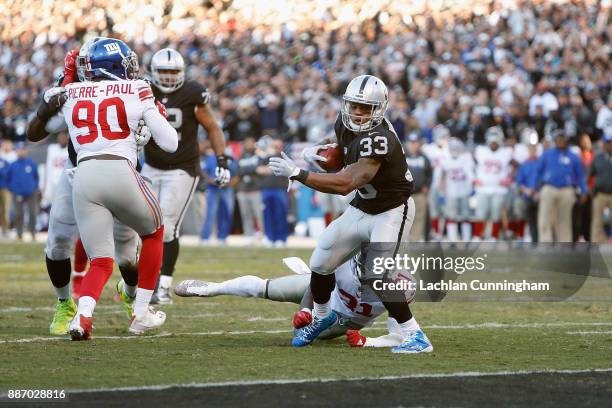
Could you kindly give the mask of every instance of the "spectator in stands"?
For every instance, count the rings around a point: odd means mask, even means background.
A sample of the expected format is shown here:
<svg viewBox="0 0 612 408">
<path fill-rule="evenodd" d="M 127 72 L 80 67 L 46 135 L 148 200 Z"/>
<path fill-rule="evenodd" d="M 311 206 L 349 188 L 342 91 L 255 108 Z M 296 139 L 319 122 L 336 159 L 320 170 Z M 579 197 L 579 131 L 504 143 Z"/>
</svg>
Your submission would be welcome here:
<svg viewBox="0 0 612 408">
<path fill-rule="evenodd" d="M 254 243 L 258 242 L 264 227 L 263 218 L 263 210 L 261 186 L 261 176 L 257 174 L 257 169 L 261 166 L 265 166 L 264 159 L 259 156 L 263 153 L 257 151 L 254 137 L 248 137 L 245 141 L 242 156 L 237 163 L 237 172 L 239 179 L 237 187 L 237 196 L 241 217 L 244 235 Z"/>
<path fill-rule="evenodd" d="M 569 151 L 567 137 L 562 129 L 553 132 L 554 147 L 544 152 L 538 163 L 536 170 L 538 177 L 537 185 L 540 186 L 539 195 L 540 199 L 538 215 L 538 234 L 539 242 L 572 242 L 572 209 L 576 199 L 576 188 L 580 195 L 580 201 L 584 203 L 586 199 L 586 184 L 583 166 L 580 157 Z"/>
<path fill-rule="evenodd" d="M 286 244 L 289 232 L 288 218 L 289 203 L 287 191 L 287 178 L 274 176 L 268 166 L 263 165 L 258 167 L 257 172 L 261 177 L 262 196 L 264 209 L 263 215 L 264 221 L 264 229 L 267 240 L 267 244 L 282 247 Z M 270 157 L 279 156 L 282 149 L 282 142 L 265 135 L 259 140 L 257 144 L 260 149 L 265 152 L 266 157 L 264 162 L 267 163 Z"/>
<path fill-rule="evenodd" d="M 537 198 L 538 190 L 538 176 L 537 169 L 539 165 L 538 158 L 538 150 L 537 139 L 529 141 L 528 148 L 528 158 L 519 167 L 516 179 L 516 183 L 520 193 L 520 198 L 522 201 L 525 212 L 525 216 L 528 226 L 532 243 L 538 243 L 538 202 Z"/>
<path fill-rule="evenodd" d="M 604 231 L 603 213 L 606 208 L 612 213 L 612 133 L 608 133 L 603 137 L 604 149 L 594 159 L 590 169 L 590 176 L 595 177 L 595 182 L 593 192 L 594 196 L 593 201 L 591 228 L 591 240 L 595 243 L 603 243 L 607 242 L 606 235 Z"/>
<path fill-rule="evenodd" d="M 9 164 L 6 160 L 0 158 L 0 226 L 2 229 L 2 237 L 6 238 L 8 236 L 9 226 L 9 216 L 11 196 L 10 192 L 8 189 L 7 179 Z"/>
<path fill-rule="evenodd" d="M 28 151 L 24 142 L 21 142 L 16 145 L 17 151 L 17 160 L 10 164 L 7 173 L 7 185 L 13 197 L 13 204 L 15 219 L 15 227 L 17 231 L 17 236 L 19 240 L 23 240 L 25 210 L 27 209 L 29 231 L 32 237 L 32 241 L 35 241 L 36 223 L 36 218 L 38 210 L 39 176 L 36 162 L 28 156 Z"/>
<path fill-rule="evenodd" d="M 421 242 L 425 240 L 426 226 L 428 217 L 427 202 L 428 193 L 432 178 L 432 167 L 428 158 L 422 153 L 421 148 L 422 141 L 420 137 L 417 133 L 412 133 L 408 136 L 407 149 L 407 161 L 408 167 L 413 177 L 414 183 L 413 193 L 411 195 L 415 202 L 415 213 L 414 220 L 410 234 L 410 240 L 413 242 Z"/>
<path fill-rule="evenodd" d="M 219 187 L 215 181 L 215 170 L 217 166 L 216 156 L 210 145 L 207 145 L 203 159 L 203 175 L 206 185 L 206 213 L 200 236 L 201 244 L 208 244 L 212 234 L 213 228 L 216 223 L 217 239 L 221 244 L 225 244 L 227 238 L 231 232 L 234 208 L 234 192 L 233 185 L 235 185 L 235 163 L 232 159 L 230 162 L 230 171 L 232 175 L 232 179 L 227 186 Z"/>
</svg>

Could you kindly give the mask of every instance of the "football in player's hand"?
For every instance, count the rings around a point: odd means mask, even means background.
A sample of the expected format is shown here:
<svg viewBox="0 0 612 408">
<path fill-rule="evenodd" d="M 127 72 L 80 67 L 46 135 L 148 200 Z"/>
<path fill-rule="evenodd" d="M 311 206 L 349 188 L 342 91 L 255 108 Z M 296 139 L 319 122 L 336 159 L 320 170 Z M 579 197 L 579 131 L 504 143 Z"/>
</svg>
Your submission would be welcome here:
<svg viewBox="0 0 612 408">
<path fill-rule="evenodd" d="M 336 172 L 342 169 L 343 165 L 343 156 L 341 148 L 337 145 L 319 150 L 317 154 L 327 159 L 327 161 L 317 161 L 317 164 L 324 170 L 328 172 Z"/>
</svg>

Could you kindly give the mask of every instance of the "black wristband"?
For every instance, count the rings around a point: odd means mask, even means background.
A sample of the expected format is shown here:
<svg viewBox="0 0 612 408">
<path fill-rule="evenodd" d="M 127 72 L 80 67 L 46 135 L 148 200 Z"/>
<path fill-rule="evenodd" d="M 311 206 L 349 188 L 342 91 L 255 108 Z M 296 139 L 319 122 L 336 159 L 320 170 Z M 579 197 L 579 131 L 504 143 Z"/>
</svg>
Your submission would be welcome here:
<svg viewBox="0 0 612 408">
<path fill-rule="evenodd" d="M 225 155 L 226 154 L 221 154 L 216 157 L 217 161 L 217 166 L 225 169 L 229 168 L 229 160 L 230 160 L 229 156 Z"/>
<path fill-rule="evenodd" d="M 300 168 L 300 172 L 295 176 L 290 177 L 291 180 L 296 180 L 302 183 L 303 184 L 305 184 L 307 178 L 309 173 L 308 171 L 301 169 Z"/>
</svg>

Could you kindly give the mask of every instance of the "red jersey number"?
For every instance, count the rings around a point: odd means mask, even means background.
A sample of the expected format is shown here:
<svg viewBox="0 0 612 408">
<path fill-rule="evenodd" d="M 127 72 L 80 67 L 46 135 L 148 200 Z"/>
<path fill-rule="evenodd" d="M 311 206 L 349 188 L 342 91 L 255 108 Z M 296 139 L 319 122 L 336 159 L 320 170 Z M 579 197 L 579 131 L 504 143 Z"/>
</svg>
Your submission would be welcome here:
<svg viewBox="0 0 612 408">
<path fill-rule="evenodd" d="M 102 136 L 109 140 L 114 140 L 127 138 L 131 132 L 127 119 L 127 115 L 123 101 L 118 97 L 114 97 L 103 100 L 98 107 L 97 111 L 97 116 Z M 88 127 L 89 132 L 88 134 L 77 136 L 76 141 L 81 145 L 91 143 L 97 139 L 98 135 L 98 126 L 95 121 L 96 111 L 96 106 L 91 100 L 79 100 L 75 105 L 72 112 L 72 122 L 76 128 Z M 117 120 L 117 127 L 121 130 L 117 131 L 113 131 L 108 120 L 108 110 L 110 106 L 115 108 Z M 80 112 L 84 110 L 86 113 L 85 119 L 80 119 Z"/>
</svg>

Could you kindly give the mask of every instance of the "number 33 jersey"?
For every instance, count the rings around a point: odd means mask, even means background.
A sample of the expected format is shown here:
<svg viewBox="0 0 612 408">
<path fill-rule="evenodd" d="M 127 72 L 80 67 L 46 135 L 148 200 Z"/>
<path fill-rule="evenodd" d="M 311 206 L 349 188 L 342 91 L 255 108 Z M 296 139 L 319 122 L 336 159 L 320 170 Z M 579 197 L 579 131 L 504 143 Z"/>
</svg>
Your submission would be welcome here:
<svg viewBox="0 0 612 408">
<path fill-rule="evenodd" d="M 61 111 L 65 119 L 71 139 L 77 154 L 77 162 L 86 157 L 104 154 L 109 154 L 124 157 L 136 165 L 137 153 L 137 146 L 133 134 L 137 128 L 139 119 L 143 119 L 146 111 L 151 109 L 156 110 L 153 93 L 148 83 L 142 80 L 125 80 L 113 81 L 108 81 L 73 83 L 66 86 L 66 90 L 68 98 Z"/>
<path fill-rule="evenodd" d="M 343 165 L 347 166 L 357 162 L 360 158 L 370 158 L 379 160 L 381 165 L 377 173 L 371 181 L 357 190 L 355 197 L 350 204 L 368 214 L 378 214 L 397 207 L 405 202 L 409 198 L 413 188 L 413 180 L 407 166 L 405 154 L 401 143 L 391 124 L 385 119 L 379 125 L 368 131 L 354 132 L 346 128 L 343 124 L 339 115 L 335 123 L 335 132 L 338 143 L 343 152 Z"/>
</svg>

